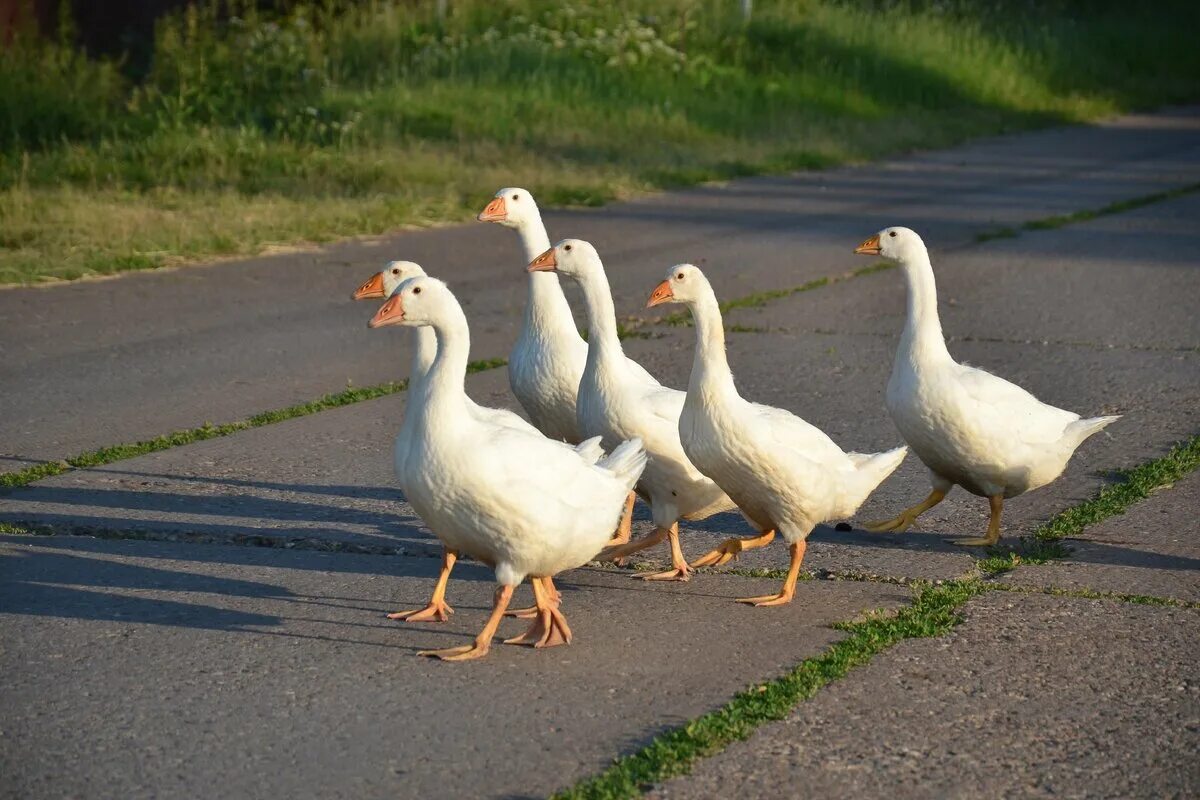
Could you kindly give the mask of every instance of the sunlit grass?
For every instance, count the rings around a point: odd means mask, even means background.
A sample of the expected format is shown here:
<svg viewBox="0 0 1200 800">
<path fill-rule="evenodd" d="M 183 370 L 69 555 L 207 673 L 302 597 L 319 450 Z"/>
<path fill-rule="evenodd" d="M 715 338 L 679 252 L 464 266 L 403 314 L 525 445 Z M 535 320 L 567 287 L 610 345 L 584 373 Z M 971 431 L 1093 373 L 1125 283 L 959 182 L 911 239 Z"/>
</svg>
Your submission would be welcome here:
<svg viewBox="0 0 1200 800">
<path fill-rule="evenodd" d="M 1182 1 L 1151 15 L 1117 2 L 1074 14 L 1072 4 L 1031 5 L 1014 16 L 993 4 L 960 0 L 938 10 L 823 0 L 800 3 L 759 0 L 752 24 L 743 26 L 732 4 L 668 0 L 579 5 L 526 0 L 501 5 L 462 0 L 443 24 L 433 20 L 432 4 L 369 3 L 334 14 L 301 4 L 278 26 L 248 10 L 232 29 L 201 12 L 161 26 L 150 69 L 135 76 L 53 47 L 15 47 L 0 57 L 0 214 L 0 282 L 33 282 L 252 253 L 275 244 L 313 242 L 466 218 L 500 185 L 526 185 L 546 204 L 596 204 L 654 189 L 769 172 L 816 168 L 920 148 L 942 147 L 974 136 L 1094 118 L 1126 109 L 1193 98 L 1200 83 L 1200 57 L 1183 22 L 1197 13 Z"/>
</svg>

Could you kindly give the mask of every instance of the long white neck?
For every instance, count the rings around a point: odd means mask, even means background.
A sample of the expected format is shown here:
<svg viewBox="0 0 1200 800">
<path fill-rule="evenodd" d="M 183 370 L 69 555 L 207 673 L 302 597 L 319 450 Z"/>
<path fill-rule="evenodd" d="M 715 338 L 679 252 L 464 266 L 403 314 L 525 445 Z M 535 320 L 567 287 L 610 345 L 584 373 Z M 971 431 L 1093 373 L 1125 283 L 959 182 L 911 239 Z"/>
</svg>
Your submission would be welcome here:
<svg viewBox="0 0 1200 800">
<path fill-rule="evenodd" d="M 705 400 L 728 396 L 737 396 L 732 374 L 728 365 L 722 316 L 718 302 L 710 286 L 704 285 L 697 290 L 699 295 L 695 301 L 689 304 L 696 329 L 696 346 L 687 394 Z"/>
<path fill-rule="evenodd" d="M 530 333 L 575 337 L 579 335 L 568 303 L 561 287 L 558 276 L 550 272 L 530 272 L 528 276 L 528 295 L 523 321 L 523 331 Z M 550 247 L 548 235 L 539 214 L 535 214 L 520 223 L 517 229 L 525 255 L 526 265 Z"/>
<path fill-rule="evenodd" d="M 922 247 L 919 252 L 901 263 L 907 284 L 907 318 L 899 349 L 915 364 L 934 364 L 951 359 L 946 347 L 937 309 L 937 296 L 935 280 L 927 251 Z"/>
<path fill-rule="evenodd" d="M 579 278 L 588 317 L 588 340 L 587 369 L 602 368 L 606 370 L 624 369 L 626 363 L 619 337 L 614 305 L 609 284 L 602 266 L 598 265 L 594 270 L 590 270 Z"/>
<path fill-rule="evenodd" d="M 411 340 L 412 348 L 412 354 L 409 381 L 409 390 L 412 390 L 421 384 L 434 360 L 438 350 L 436 335 L 432 328 L 425 326 L 412 330 Z"/>
<path fill-rule="evenodd" d="M 446 430 L 443 425 L 453 425 L 464 417 L 466 412 L 465 380 L 469 354 L 470 340 L 469 330 L 465 316 L 460 307 L 454 304 L 452 309 L 431 327 L 436 338 L 437 353 L 416 395 L 421 406 L 423 420 L 434 430 Z"/>
</svg>

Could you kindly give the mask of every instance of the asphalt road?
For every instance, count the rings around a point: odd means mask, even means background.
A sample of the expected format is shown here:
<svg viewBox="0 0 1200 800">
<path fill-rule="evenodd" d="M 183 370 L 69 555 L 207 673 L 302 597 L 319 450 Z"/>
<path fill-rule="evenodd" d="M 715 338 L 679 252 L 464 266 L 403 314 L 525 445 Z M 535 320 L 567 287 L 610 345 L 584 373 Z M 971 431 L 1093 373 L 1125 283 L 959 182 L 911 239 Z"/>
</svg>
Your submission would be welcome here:
<svg viewBox="0 0 1200 800">
<path fill-rule="evenodd" d="M 976 555 L 944 540 L 982 532 L 987 504 L 958 491 L 903 536 L 817 528 L 805 564 L 819 579 L 801 582 L 795 603 L 780 609 L 746 609 L 731 598 L 772 590 L 776 581 L 727 569 L 678 585 L 644 585 L 619 569 L 582 569 L 561 577 L 575 644 L 545 652 L 497 644 L 486 660 L 457 666 L 415 658 L 415 650 L 462 642 L 481 627 L 492 585 L 487 569 L 464 562 L 448 592 L 458 612 L 446 626 L 389 623 L 383 613 L 423 601 L 437 568 L 436 545 L 391 483 L 390 445 L 405 398 L 400 394 L 49 479 L 0 495 L 0 525 L 35 525 L 58 536 L 0 536 L 0 797 L 118 796 L 123 798 L 228 797 L 533 797 L 559 790 L 826 648 L 844 634 L 831 625 L 908 602 L 911 579 L 946 580 L 974 574 Z M 1123 419 L 1083 446 L 1060 481 L 1005 505 L 1005 542 L 1030 532 L 1054 513 L 1091 497 L 1119 470 L 1157 457 L 1200 430 L 1200 287 L 1195 246 L 1200 192 L 1013 238 L 973 241 L 978 232 L 1200 183 L 1200 109 L 1006 138 L 856 169 L 729 183 L 591 211 L 547 214 L 552 235 L 592 237 L 607 257 L 619 311 L 635 314 L 668 263 L 700 262 L 725 299 L 869 265 L 849 250 L 884 224 L 910 224 L 933 245 L 943 323 L 953 355 L 1015 380 L 1047 401 L 1087 414 L 1122 413 Z M 1072 539 L 1066 560 L 1018 567 L 964 607 L 964 623 L 940 639 L 904 641 L 682 777 L 650 789 L 659 796 L 1194 796 L 1200 786 L 1200 531 L 1197 473 Z M 43 289 L 0 291 L 0 451 L 15 465 L 311 399 L 324 392 L 403 377 L 409 355 L 400 331 L 366 331 L 367 306 L 348 302 L 348 291 L 387 257 L 411 257 L 446 277 L 465 300 L 479 358 L 506 354 L 523 296 L 518 249 L 509 231 L 472 224 L 301 254 Z M 883 271 L 730 312 L 729 359 L 745 396 L 795 410 L 849 449 L 882 449 L 899 443 L 881 400 L 904 313 L 904 287 L 896 271 Z M 647 323 L 626 350 L 670 385 L 685 385 L 694 344 L 692 329 Z M 862 509 L 860 520 L 886 516 L 928 491 L 924 469 L 911 457 Z M 683 548 L 691 556 L 746 526 L 735 514 L 683 526 Z M 513 406 L 502 369 L 470 376 L 467 388 L 483 403 Z M 785 551 L 773 544 L 729 567 L 784 567 Z M 1185 607 L 1046 593 L 1145 595 Z"/>
</svg>

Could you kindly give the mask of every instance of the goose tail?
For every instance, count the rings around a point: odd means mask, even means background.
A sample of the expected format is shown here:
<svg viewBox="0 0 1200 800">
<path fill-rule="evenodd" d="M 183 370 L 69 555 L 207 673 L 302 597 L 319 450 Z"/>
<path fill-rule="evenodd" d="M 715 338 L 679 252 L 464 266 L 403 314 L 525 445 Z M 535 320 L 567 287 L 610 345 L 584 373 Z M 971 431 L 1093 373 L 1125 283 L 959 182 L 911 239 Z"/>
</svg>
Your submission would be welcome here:
<svg viewBox="0 0 1200 800">
<path fill-rule="evenodd" d="M 600 459 L 604 457 L 604 452 L 601 443 L 602 437 L 596 436 L 582 442 L 573 448 L 587 464 L 596 464 Z"/>
<path fill-rule="evenodd" d="M 1072 452 L 1082 444 L 1086 439 L 1102 430 L 1110 424 L 1121 418 L 1121 415 L 1111 415 L 1077 420 L 1067 425 L 1064 430 L 1062 440 Z"/>
<path fill-rule="evenodd" d="M 597 462 L 598 466 L 610 472 L 624 484 L 626 493 L 632 489 L 640 478 L 648 460 L 648 456 L 639 437 L 635 437 L 622 443 L 608 456 Z"/>
<path fill-rule="evenodd" d="M 901 446 L 888 451 L 872 454 L 848 454 L 854 464 L 855 470 L 855 489 L 848 492 L 854 508 L 847 512 L 846 516 L 853 514 L 861 504 L 901 463 L 907 455 L 907 446 Z"/>
</svg>

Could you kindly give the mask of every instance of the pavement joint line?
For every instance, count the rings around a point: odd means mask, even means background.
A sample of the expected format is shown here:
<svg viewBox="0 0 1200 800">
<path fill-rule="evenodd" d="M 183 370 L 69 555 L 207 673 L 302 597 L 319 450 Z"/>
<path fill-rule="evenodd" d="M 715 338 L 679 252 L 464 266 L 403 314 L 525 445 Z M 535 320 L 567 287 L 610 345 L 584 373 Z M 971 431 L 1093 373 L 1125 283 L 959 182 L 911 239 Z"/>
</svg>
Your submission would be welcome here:
<svg viewBox="0 0 1200 800">
<path fill-rule="evenodd" d="M 1200 466 L 1200 433 L 1175 444 L 1167 454 L 1125 470 L 1115 471 L 1111 475 L 1117 482 L 1103 486 L 1093 497 L 1059 512 L 1037 528 L 1030 537 L 1021 537 L 1021 547 L 1025 552 L 996 547 L 990 548 L 988 557 L 977 561 L 977 566 L 985 575 L 996 576 L 1007 572 L 1024 563 L 1041 564 L 1065 558 L 1068 552 L 1061 540 L 1076 535 L 1089 526 L 1123 513 L 1134 504 L 1170 487 Z"/>
<path fill-rule="evenodd" d="M 1110 203 L 1097 209 L 1084 210 L 1027 221 L 1016 227 L 1007 227 L 995 228 L 978 233 L 973 239 L 976 244 L 1004 238 L 1013 238 L 1024 232 L 1056 229 L 1069 225 L 1088 221 L 1101 217 L 1135 210 L 1155 203 L 1173 199 L 1200 191 L 1200 183 L 1192 183 L 1184 186 Z"/>
<path fill-rule="evenodd" d="M 0 535 L 40 537 L 81 537 L 112 540 L 246 547 L 347 554 L 434 558 L 441 558 L 441 547 L 431 542 L 428 547 L 413 548 L 393 545 L 346 542 L 318 537 L 293 537 L 252 534 L 215 534 L 182 530 L 176 531 L 141 528 L 123 528 L 70 524 L 51 525 L 33 522 L 0 523 Z M 869 582 L 913 586 L 916 579 L 872 574 L 858 571 L 818 569 L 802 571 L 799 580 L 818 580 Z M 699 573 L 782 580 L 787 570 L 766 568 L 705 569 Z M 629 567 L 621 567 L 608 562 L 591 561 L 585 567 L 596 570 L 628 573 L 662 569 L 657 562 L 643 561 Z M 461 556 L 468 561 L 473 560 L 468 556 Z"/>
<path fill-rule="evenodd" d="M 328 394 L 316 400 L 256 414 L 238 421 L 216 425 L 206 423 L 199 427 L 175 431 L 151 439 L 102 447 L 61 460 L 43 462 L 22 470 L 0 473 L 0 491 L 17 488 L 73 470 L 98 466 L 231 434 L 405 391 L 407 387 L 407 379 L 368 387 L 348 388 L 338 393 Z M 505 366 L 508 362 L 502 358 L 470 362 L 467 372 L 472 374 Z"/>
<path fill-rule="evenodd" d="M 1181 600 L 1175 598 L 1104 591 L 1085 588 L 1079 589 L 1070 589 L 1054 587 L 1043 587 L 1027 586 L 997 582 L 988 582 L 986 585 L 989 590 L 1026 594 L 1038 594 L 1062 597 L 1084 599 L 1111 600 L 1143 605 L 1200 609 L 1200 602 Z"/>
<path fill-rule="evenodd" d="M 204 533 L 184 530 L 158 530 L 142 528 L 118 528 L 73 524 L 50 525 L 34 522 L 22 522 L 14 523 L 0 522 L 0 535 L 11 535 L 45 537 L 87 537 L 100 539 L 247 547 L 364 555 L 440 557 L 440 548 L 431 544 L 430 548 L 412 548 L 393 545 L 346 542 L 318 537 L 293 537 L 235 533 L 223 534 Z"/>
<path fill-rule="evenodd" d="M 1061 215 L 1054 215 L 1026 221 L 1015 227 L 996 228 L 982 231 L 969 240 L 942 248 L 935 252 L 951 252 L 972 248 L 995 239 L 1014 238 L 1025 232 L 1055 229 L 1133 210 L 1200 191 L 1200 183 L 1193 183 L 1171 189 L 1113 202 L 1095 209 L 1086 209 Z M 763 307 L 774 301 L 827 286 L 892 269 L 896 265 L 889 261 L 880 261 L 868 266 L 837 274 L 816 278 L 798 286 L 766 290 L 731 299 L 719 304 L 723 314 L 738 308 Z M 685 309 L 656 319 L 655 324 L 673 326 L 692 326 L 690 311 Z"/>
<path fill-rule="evenodd" d="M 811 291 L 864 276 L 894 269 L 895 263 L 888 261 L 880 261 L 870 265 L 841 273 L 813 279 L 797 286 L 760 291 L 728 300 L 719 304 L 722 314 L 741 308 L 761 308 L 776 300 Z M 659 318 L 653 324 L 672 326 L 692 326 L 691 312 L 685 309 Z"/>
<path fill-rule="evenodd" d="M 1028 339 L 946 334 L 945 339 L 948 344 L 963 342 L 972 343 L 994 343 L 1026 346 L 1086 348 L 1097 351 L 1115 351 L 1181 353 L 1200 353 L 1200 345 L 1188 345 L 1172 346 L 1135 344 L 1110 344 L 1077 340 L 1049 339 Z M 864 331 L 843 331 L 825 328 L 798 328 L 785 326 L 767 327 L 732 325 L 726 327 L 726 331 L 742 333 L 776 333 L 792 335 L 805 334 L 845 337 L 864 337 L 882 339 L 898 339 L 899 333 Z"/>
</svg>

